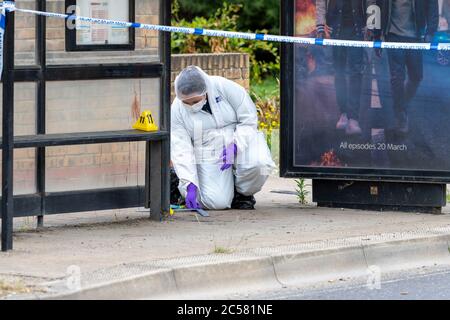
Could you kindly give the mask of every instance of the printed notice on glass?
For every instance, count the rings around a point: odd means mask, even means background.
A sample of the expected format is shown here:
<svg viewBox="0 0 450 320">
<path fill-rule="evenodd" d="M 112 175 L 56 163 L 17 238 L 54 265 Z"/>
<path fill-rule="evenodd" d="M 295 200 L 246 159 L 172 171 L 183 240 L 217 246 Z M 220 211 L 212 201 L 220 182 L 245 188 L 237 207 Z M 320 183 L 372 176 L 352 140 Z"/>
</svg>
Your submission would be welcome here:
<svg viewBox="0 0 450 320">
<path fill-rule="evenodd" d="M 77 21 L 77 45 L 112 45 L 129 44 L 129 30 L 127 27 L 104 25 L 81 21 Z M 77 0 L 78 14 L 94 18 L 127 21 L 129 20 L 129 0 L 105 0 L 101 1 L 91 0 Z"/>
</svg>

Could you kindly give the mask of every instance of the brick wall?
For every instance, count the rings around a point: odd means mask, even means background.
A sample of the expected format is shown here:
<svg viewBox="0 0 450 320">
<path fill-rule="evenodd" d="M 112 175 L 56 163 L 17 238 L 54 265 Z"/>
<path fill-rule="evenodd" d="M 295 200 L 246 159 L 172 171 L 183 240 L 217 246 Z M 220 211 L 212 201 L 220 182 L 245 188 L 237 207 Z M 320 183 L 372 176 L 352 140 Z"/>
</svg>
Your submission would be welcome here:
<svg viewBox="0 0 450 320">
<path fill-rule="evenodd" d="M 250 66 L 249 57 L 247 54 L 237 53 L 223 53 L 219 54 L 178 54 L 172 55 L 172 71 L 171 75 L 172 85 L 172 101 L 175 96 L 173 85 L 176 76 L 185 68 L 191 65 L 195 65 L 203 69 L 208 75 L 221 76 L 234 81 L 244 87 L 248 90 L 250 85 L 249 75 L 250 77 Z"/>
</svg>

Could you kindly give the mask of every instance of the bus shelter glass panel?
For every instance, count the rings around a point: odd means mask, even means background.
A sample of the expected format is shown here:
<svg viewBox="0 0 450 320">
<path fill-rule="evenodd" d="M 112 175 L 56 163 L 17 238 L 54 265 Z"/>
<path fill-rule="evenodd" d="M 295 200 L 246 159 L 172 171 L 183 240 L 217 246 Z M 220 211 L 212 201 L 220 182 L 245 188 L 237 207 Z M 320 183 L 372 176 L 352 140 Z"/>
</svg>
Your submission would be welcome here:
<svg viewBox="0 0 450 320">
<path fill-rule="evenodd" d="M 125 187 L 140 186 L 144 185 L 145 181 L 145 153 L 146 147 L 145 143 L 139 142 L 127 142 L 123 143 L 101 144 L 55 147 L 50 147 L 46 148 L 46 191 L 52 192 L 84 190 Z"/>
<path fill-rule="evenodd" d="M 147 110 L 152 112 L 155 122 L 159 127 L 159 103 L 160 83 L 159 79 L 124 79 L 118 80 L 60 81 L 47 83 L 47 113 L 47 133 L 99 132 L 131 129 L 142 111 Z M 145 142 L 120 143 L 56 147 L 46 148 L 46 190 L 50 192 L 136 186 L 145 184 Z"/>
<path fill-rule="evenodd" d="M 34 135 L 36 132 L 36 105 L 35 101 L 36 91 L 36 83 L 16 83 L 15 88 L 14 101 L 15 105 L 14 120 L 14 130 L 15 136 Z M 36 192 L 36 151 L 33 147 L 26 149 L 14 149 L 14 181 L 13 186 L 15 195 L 31 194 Z M 2 105 L 0 102 L 0 120 L 2 123 Z M 2 160 L 0 151 L 0 180 L 1 178 L 1 166 Z M 2 101 L 2 88 L 0 85 L 0 101 Z M 0 138 L 3 132 L 0 129 Z"/>
<path fill-rule="evenodd" d="M 13 185 L 14 191 L 14 195 L 21 195 L 34 194 L 36 191 L 36 148 L 29 148 L 25 149 L 14 149 L 14 180 Z M 1 166 L 2 162 L 2 150 L 0 150 L 0 180 L 2 177 L 2 170 Z M 0 197 L 2 193 L 2 190 L 0 190 Z"/>
<path fill-rule="evenodd" d="M 141 112 L 145 110 L 151 111 L 155 122 L 159 127 L 160 83 L 159 79 L 131 79 L 109 80 L 63 81 L 57 81 L 47 82 L 46 105 L 47 133 L 66 133 L 123 130 L 131 129 Z"/>
<path fill-rule="evenodd" d="M 25 13 L 17 11 L 15 14 L 15 65 L 23 66 L 24 65 L 36 65 L 36 26 L 37 16 L 33 14 Z M 17 8 L 36 10 L 36 0 L 17 0 L 16 3 Z"/>
<path fill-rule="evenodd" d="M 143 63 L 159 62 L 159 33 L 154 31 L 141 29 L 135 29 L 133 38 L 134 48 L 123 48 L 119 50 L 114 49 L 114 45 L 125 44 L 129 39 L 129 33 L 123 28 L 112 28 L 94 24 L 83 23 L 79 25 L 72 43 L 68 43 L 69 39 L 66 35 L 66 25 L 71 31 L 77 28 L 76 22 L 53 18 L 47 18 L 47 64 L 52 65 L 81 64 Z M 92 1 L 84 0 L 77 2 L 78 12 L 89 15 L 100 15 L 112 20 L 124 20 L 124 11 L 113 9 L 120 6 L 114 1 Z M 134 22 L 159 24 L 159 0 L 134 0 Z M 67 0 L 53 0 L 47 2 L 47 11 L 72 14 L 73 12 L 71 6 L 67 7 Z M 91 48 L 78 50 L 77 47 L 83 45 L 95 45 Z M 92 10 L 92 6 L 100 3 L 106 3 L 103 7 Z M 74 48 L 76 51 L 67 51 L 66 48 Z M 116 0 L 125 2 L 129 0 Z M 127 18 L 125 22 L 131 20 Z M 100 44 L 103 40 L 104 44 Z"/>
<path fill-rule="evenodd" d="M 17 136 L 32 135 L 36 134 L 36 84 L 31 82 L 24 82 L 22 83 L 15 83 L 14 102 L 14 135 Z M 3 99 L 2 86 L 0 85 L 0 120 L 3 124 L 2 99 Z M 0 130 L 0 138 L 2 135 L 4 131 Z"/>
</svg>

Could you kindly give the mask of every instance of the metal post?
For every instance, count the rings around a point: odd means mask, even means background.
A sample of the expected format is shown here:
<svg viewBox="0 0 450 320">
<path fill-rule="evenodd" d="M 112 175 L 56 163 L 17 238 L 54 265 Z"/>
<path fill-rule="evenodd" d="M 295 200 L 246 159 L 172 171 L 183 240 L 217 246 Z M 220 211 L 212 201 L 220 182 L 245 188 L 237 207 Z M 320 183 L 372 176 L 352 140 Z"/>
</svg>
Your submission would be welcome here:
<svg viewBox="0 0 450 320">
<path fill-rule="evenodd" d="M 164 65 L 163 74 L 161 78 L 161 87 L 160 104 L 161 108 L 160 113 L 161 117 L 160 124 L 161 129 L 170 133 L 170 116 L 171 82 L 171 34 L 167 32 L 160 32 L 160 49 L 161 61 Z M 161 187 L 162 191 L 162 211 L 168 213 L 170 209 L 170 135 L 168 140 L 164 140 L 162 144 L 162 183 Z M 171 0 L 160 0 L 160 23 L 167 26 L 171 24 Z"/>
<path fill-rule="evenodd" d="M 45 77 L 46 71 L 46 18 L 43 16 L 36 16 L 36 37 L 37 41 L 36 46 L 36 55 L 38 63 L 42 71 L 44 78 L 39 80 L 37 83 L 36 102 L 37 124 L 37 134 L 46 134 L 46 82 Z M 37 218 L 37 228 L 41 228 L 44 226 L 45 204 L 45 172 L 46 168 L 45 159 L 46 159 L 45 152 L 45 147 L 39 147 L 36 151 L 37 156 L 36 163 L 36 184 L 37 192 L 41 197 L 41 214 Z M 37 5 L 37 10 L 46 11 L 46 0 L 38 0 Z"/>
<path fill-rule="evenodd" d="M 150 142 L 146 141 L 145 160 L 145 192 L 144 207 L 148 209 L 150 208 L 150 156 L 151 158 L 150 151 Z"/>
<path fill-rule="evenodd" d="M 13 200 L 13 171 L 14 149 L 14 13 L 6 11 L 6 20 L 4 45 L 3 78 L 3 126 L 2 149 L 2 202 L 1 207 L 2 211 L 2 230 L 1 245 L 2 251 L 13 250 L 13 221 L 14 209 Z"/>
<path fill-rule="evenodd" d="M 293 98 L 294 87 L 290 79 L 293 79 L 294 52 L 295 48 L 294 44 L 285 43 L 281 43 L 281 77 L 280 94 L 281 104 L 280 115 L 281 119 L 280 136 L 283 139 L 279 139 L 280 147 L 280 176 L 286 176 L 292 164 L 293 158 L 287 150 L 294 145 L 293 139 L 292 138 L 293 126 L 294 121 L 289 106 L 294 105 Z M 291 12 L 295 6 L 295 0 L 281 0 L 281 10 L 282 18 L 280 15 L 281 27 L 281 34 L 290 36 L 294 34 L 294 14 L 289 14 L 283 15 L 284 12 Z"/>
<path fill-rule="evenodd" d="M 162 170 L 162 141 L 152 141 L 147 144 L 147 154 L 149 173 L 149 179 L 148 198 L 150 201 L 150 208 L 151 212 L 150 219 L 157 221 L 162 221 L 162 211 L 163 191 L 161 187 L 163 183 Z"/>
</svg>

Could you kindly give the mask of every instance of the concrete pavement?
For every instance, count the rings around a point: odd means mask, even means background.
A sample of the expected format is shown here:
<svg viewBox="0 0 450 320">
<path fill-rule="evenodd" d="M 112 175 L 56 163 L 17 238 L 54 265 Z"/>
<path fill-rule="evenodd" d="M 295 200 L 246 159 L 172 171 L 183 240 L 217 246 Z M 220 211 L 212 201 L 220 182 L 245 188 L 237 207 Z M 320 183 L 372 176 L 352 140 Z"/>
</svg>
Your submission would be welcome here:
<svg viewBox="0 0 450 320">
<path fill-rule="evenodd" d="M 214 270 L 208 269 L 207 274 L 242 273 L 242 265 L 235 264 L 243 260 L 248 261 L 247 267 L 248 286 L 255 285 L 259 279 L 268 278 L 268 286 L 272 285 L 272 277 L 266 275 L 273 271 L 273 258 L 291 252 L 291 258 L 300 253 L 360 247 L 362 242 L 368 245 L 378 245 L 399 240 L 409 241 L 439 236 L 441 241 L 434 247 L 440 255 L 447 237 L 450 233 L 450 215 L 447 207 L 444 215 L 435 215 L 388 212 L 366 212 L 354 210 L 328 209 L 318 208 L 313 205 L 300 206 L 294 194 L 295 182 L 290 179 L 271 178 L 261 193 L 257 195 L 257 211 L 233 211 L 211 212 L 211 218 L 203 218 L 190 213 L 180 213 L 159 223 L 148 220 L 146 211 L 141 209 L 120 210 L 46 217 L 45 228 L 35 231 L 33 219 L 16 220 L 15 248 L 13 252 L 0 254 L 0 278 L 6 284 L 2 294 L 14 298 L 14 292 L 34 296 L 73 292 L 74 286 L 84 288 L 99 286 L 101 283 L 133 278 L 140 275 L 150 276 L 155 279 L 155 274 L 162 275 L 163 270 L 178 270 L 184 266 L 204 266 L 209 263 L 221 266 Z M 176 286 L 193 284 L 188 279 L 181 278 L 187 275 L 192 278 L 204 276 L 198 267 L 194 273 L 181 273 L 174 284 L 170 278 L 163 281 L 167 286 L 171 283 Z M 427 251 L 430 245 L 424 244 L 422 253 Z M 261 259 L 271 258 L 261 265 Z M 256 259 L 258 263 L 251 268 L 252 262 Z M 91 291 L 93 299 L 98 292 Z M 139 281 L 132 286 L 139 287 Z M 138 299 L 143 295 L 135 294 Z M 142 294 L 145 288 L 139 288 Z M 123 292 L 130 292 L 129 287 Z M 0 281 L 0 296 L 2 291 Z"/>
</svg>

